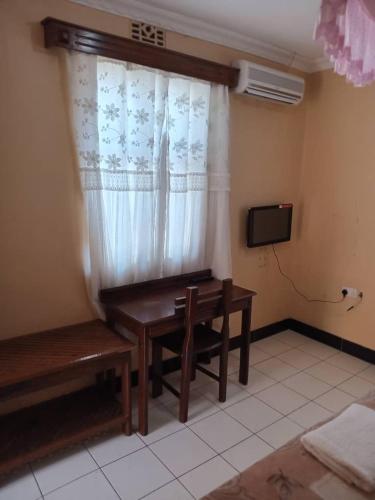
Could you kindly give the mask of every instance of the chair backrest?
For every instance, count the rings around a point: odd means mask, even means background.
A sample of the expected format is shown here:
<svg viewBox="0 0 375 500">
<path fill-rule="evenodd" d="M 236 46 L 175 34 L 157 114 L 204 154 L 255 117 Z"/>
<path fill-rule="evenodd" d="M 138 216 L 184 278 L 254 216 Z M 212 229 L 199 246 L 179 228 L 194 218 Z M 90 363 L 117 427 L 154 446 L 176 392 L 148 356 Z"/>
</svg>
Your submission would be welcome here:
<svg viewBox="0 0 375 500">
<path fill-rule="evenodd" d="M 223 316 L 223 322 L 221 331 L 224 338 L 229 337 L 229 318 L 230 308 L 232 301 L 232 290 L 233 286 L 232 279 L 226 279 L 222 281 L 222 288 L 217 290 L 199 294 L 199 288 L 196 286 L 186 287 L 186 297 L 180 297 L 175 299 L 175 310 L 185 309 L 185 327 L 186 331 L 185 340 L 185 344 L 188 344 L 193 338 L 194 327 L 198 324 L 212 319 L 213 318 Z"/>
</svg>

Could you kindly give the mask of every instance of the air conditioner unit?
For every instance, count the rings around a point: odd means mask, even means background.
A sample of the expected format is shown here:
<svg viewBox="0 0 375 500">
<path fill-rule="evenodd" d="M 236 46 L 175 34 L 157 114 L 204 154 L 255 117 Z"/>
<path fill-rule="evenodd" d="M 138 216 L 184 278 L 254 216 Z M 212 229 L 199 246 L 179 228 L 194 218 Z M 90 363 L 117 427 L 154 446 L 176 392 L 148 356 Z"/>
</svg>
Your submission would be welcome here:
<svg viewBox="0 0 375 500">
<path fill-rule="evenodd" d="M 233 89 L 235 93 L 252 96 L 271 101 L 295 105 L 300 103 L 303 99 L 305 83 L 303 78 L 302 78 L 261 65 L 244 60 L 238 60 L 233 62 L 233 66 L 240 69 L 239 76 L 238 85 Z"/>
</svg>

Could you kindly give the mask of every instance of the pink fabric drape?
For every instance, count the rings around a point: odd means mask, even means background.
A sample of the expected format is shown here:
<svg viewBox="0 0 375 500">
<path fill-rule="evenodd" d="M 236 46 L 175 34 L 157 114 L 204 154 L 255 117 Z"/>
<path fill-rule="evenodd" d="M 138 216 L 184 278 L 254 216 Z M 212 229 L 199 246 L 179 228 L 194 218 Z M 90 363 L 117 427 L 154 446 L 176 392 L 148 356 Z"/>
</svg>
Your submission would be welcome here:
<svg viewBox="0 0 375 500">
<path fill-rule="evenodd" d="M 364 8 L 367 12 L 367 14 L 375 20 L 375 4 L 374 0 L 360 0 L 360 4 L 361 2 Z"/>
<path fill-rule="evenodd" d="M 375 0 L 322 0 L 320 12 L 320 18 L 316 26 L 315 39 L 323 41 L 325 51 L 334 65 L 334 69 L 338 74 L 343 75 L 356 86 L 363 86 L 372 83 L 375 79 Z"/>
</svg>

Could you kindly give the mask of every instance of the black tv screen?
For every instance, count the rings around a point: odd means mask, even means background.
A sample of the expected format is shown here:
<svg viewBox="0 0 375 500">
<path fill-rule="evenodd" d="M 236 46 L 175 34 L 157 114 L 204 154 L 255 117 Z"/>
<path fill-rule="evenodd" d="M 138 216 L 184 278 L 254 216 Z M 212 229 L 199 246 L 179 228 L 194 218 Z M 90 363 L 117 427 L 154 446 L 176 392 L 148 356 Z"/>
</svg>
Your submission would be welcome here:
<svg viewBox="0 0 375 500">
<path fill-rule="evenodd" d="M 255 247 L 275 243 L 289 241 L 291 237 L 292 216 L 293 204 L 283 204 L 249 208 L 247 227 L 247 247 Z"/>
</svg>

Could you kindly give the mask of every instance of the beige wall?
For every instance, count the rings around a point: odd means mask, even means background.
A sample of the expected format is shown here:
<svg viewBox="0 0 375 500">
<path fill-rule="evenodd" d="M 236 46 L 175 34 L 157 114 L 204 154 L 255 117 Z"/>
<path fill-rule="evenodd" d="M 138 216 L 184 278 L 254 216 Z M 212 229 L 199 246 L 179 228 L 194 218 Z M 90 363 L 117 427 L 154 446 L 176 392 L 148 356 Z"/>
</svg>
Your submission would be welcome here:
<svg viewBox="0 0 375 500">
<path fill-rule="evenodd" d="M 355 88 L 330 71 L 310 75 L 305 140 L 296 239 L 289 264 L 290 273 L 309 296 L 333 299 L 339 297 L 342 286 L 356 287 L 364 292 L 364 302 L 356 309 L 350 312 L 345 311 L 352 300 L 339 305 L 319 304 L 309 304 L 296 296 L 291 304 L 290 315 L 295 318 L 370 348 L 375 349 L 375 318 L 373 302 L 375 291 L 375 220 L 374 216 L 375 154 L 375 86 Z"/>
<path fill-rule="evenodd" d="M 81 198 L 74 165 L 59 60 L 54 51 L 44 49 L 42 28 L 39 23 L 45 17 L 50 16 L 125 36 L 129 33 L 128 20 L 61 0 L 4 0 L 0 3 L 1 99 L 2 107 L 0 127 L 1 153 L 1 218 L 2 238 L 0 262 L 1 329 L 0 339 L 90 319 L 93 315 L 86 294 L 80 258 L 81 239 L 80 232 Z M 268 250 L 250 250 L 245 247 L 245 215 L 248 207 L 257 204 L 297 200 L 303 141 L 305 107 L 291 108 L 258 102 L 243 97 L 231 96 L 232 242 L 234 278 L 237 283 L 257 290 L 259 294 L 255 301 L 253 326 L 257 327 L 286 317 L 291 296 L 288 287 L 279 276 Z M 227 48 L 168 32 L 167 47 L 228 64 L 236 58 L 249 56 Z M 288 246 L 280 246 L 280 257 L 286 259 Z M 238 333 L 238 322 L 234 322 L 234 334 Z"/>
<path fill-rule="evenodd" d="M 236 283 L 256 290 L 259 294 L 254 303 L 254 329 L 290 316 L 375 349 L 374 318 L 371 309 L 371 298 L 375 291 L 373 255 L 375 248 L 372 202 L 375 182 L 375 148 L 374 144 L 375 88 L 354 89 L 329 71 L 310 76 L 306 103 L 296 108 L 267 104 L 239 96 L 231 95 L 231 160 L 232 180 L 231 203 L 233 272 Z M 50 16 L 125 36 L 129 33 L 128 20 L 61 0 L 3 0 L 0 4 L 0 96 L 2 107 L 0 118 L 1 197 L 0 296 L 1 312 L 0 339 L 90 319 L 94 316 L 86 295 L 80 256 L 81 240 L 81 196 L 74 162 L 59 62 L 56 53 L 44 49 L 40 19 Z M 296 207 L 292 242 L 277 246 L 280 260 L 302 290 L 311 296 L 336 297 L 342 285 L 361 288 L 365 295 L 363 303 L 357 310 L 347 313 L 344 306 L 307 304 L 292 292 L 289 285 L 279 274 L 270 248 L 248 250 L 244 243 L 247 207 L 275 202 L 294 202 Z M 259 59 L 230 49 L 168 32 L 167 47 L 227 64 L 237 58 Z M 32 401 L 26 398 L 2 407 L 2 411 Z M 239 333 L 238 317 L 233 324 L 233 334 Z"/>
</svg>

